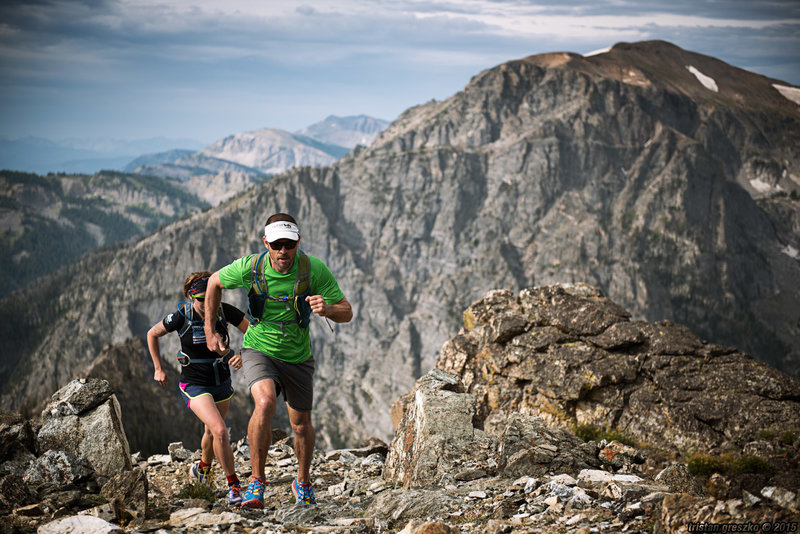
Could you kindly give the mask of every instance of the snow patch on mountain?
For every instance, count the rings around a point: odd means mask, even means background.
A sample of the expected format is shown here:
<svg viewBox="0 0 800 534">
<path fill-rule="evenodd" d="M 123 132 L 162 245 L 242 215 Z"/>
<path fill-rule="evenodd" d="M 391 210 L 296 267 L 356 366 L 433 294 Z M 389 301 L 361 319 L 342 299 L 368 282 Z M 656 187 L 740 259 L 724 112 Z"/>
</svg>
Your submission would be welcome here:
<svg viewBox="0 0 800 534">
<path fill-rule="evenodd" d="M 782 96 L 795 103 L 800 105 L 800 88 L 785 86 L 777 84 L 773 84 L 773 87 L 780 92 Z"/>
<path fill-rule="evenodd" d="M 712 91 L 717 92 L 719 91 L 716 81 L 713 78 L 706 75 L 701 72 L 693 66 L 690 65 L 686 67 L 698 80 L 703 86 Z"/>
<path fill-rule="evenodd" d="M 604 54 L 610 52 L 612 47 L 605 47 L 607 48 L 598 49 L 587 53 L 582 56 L 584 57 L 589 57 Z"/>
</svg>

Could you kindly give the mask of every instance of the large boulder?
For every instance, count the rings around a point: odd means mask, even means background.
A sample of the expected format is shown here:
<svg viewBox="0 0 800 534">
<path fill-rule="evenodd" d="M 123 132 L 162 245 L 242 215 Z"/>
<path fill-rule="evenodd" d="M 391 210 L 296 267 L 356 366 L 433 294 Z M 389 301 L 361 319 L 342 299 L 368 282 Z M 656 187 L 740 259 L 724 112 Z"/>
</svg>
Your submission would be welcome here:
<svg viewBox="0 0 800 534">
<path fill-rule="evenodd" d="M 472 420 L 475 409 L 475 400 L 473 396 L 460 392 L 457 377 L 434 369 L 419 380 L 407 401 L 405 412 L 390 449 L 384 472 L 385 478 L 402 483 L 405 487 L 441 482 L 443 477 L 453 472 L 455 468 L 454 460 L 463 456 L 476 440 L 480 440 L 482 432 L 473 427 Z"/>
<path fill-rule="evenodd" d="M 123 427 L 119 403 L 105 380 L 95 379 L 79 379 L 72 382 L 54 394 L 50 402 L 43 412 L 43 422 L 37 437 L 37 443 L 40 453 L 50 450 L 65 451 L 87 459 L 98 475 L 110 477 L 118 473 L 132 468 L 129 445 Z"/>
<path fill-rule="evenodd" d="M 457 480 L 467 480 L 489 475 L 513 478 L 524 476 L 539 476 L 553 471 L 576 474 L 586 468 L 599 466 L 596 444 L 584 442 L 562 429 L 548 427 L 542 419 L 520 414 L 493 421 L 482 430 L 474 425 L 476 400 L 473 395 L 465 393 L 456 376 L 434 369 L 418 380 L 413 391 L 401 399 L 396 409 L 402 416 L 391 445 L 383 475 L 386 479 L 411 487 L 443 484 Z"/>
</svg>

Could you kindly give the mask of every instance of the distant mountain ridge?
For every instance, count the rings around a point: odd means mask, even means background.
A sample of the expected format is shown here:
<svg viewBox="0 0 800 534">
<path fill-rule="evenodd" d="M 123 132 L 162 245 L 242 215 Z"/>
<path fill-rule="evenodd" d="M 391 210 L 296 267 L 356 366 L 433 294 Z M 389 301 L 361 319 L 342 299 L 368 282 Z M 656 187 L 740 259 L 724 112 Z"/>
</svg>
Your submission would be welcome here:
<svg viewBox="0 0 800 534">
<path fill-rule="evenodd" d="M 221 139 L 205 149 L 195 140 L 158 138 L 128 141 L 105 138 L 70 139 L 58 141 L 35 137 L 16 139 L 0 139 L 0 169 L 41 174 L 53 172 L 93 174 L 101 170 L 115 170 L 133 172 L 142 167 L 157 176 L 181 178 L 182 171 L 168 168 L 171 163 L 183 168 L 193 167 L 192 175 L 208 174 L 208 169 L 189 161 L 178 161 L 184 156 L 211 149 L 225 141 Z M 276 154 L 282 150 L 288 153 L 275 157 L 272 164 L 257 165 L 246 172 L 253 175 L 281 173 L 292 166 L 292 160 L 298 165 L 328 165 L 359 144 L 367 146 L 390 122 L 364 115 L 341 117 L 331 115 L 325 119 L 293 133 L 273 127 L 237 135 L 261 138 L 262 144 L 276 142 L 275 146 L 259 145 L 259 150 Z M 241 159 L 248 159 L 241 153 L 227 152 L 233 162 L 242 164 Z M 230 147 L 235 134 L 226 138 Z M 168 165 L 165 169 L 159 168 L 162 164 Z"/>
<path fill-rule="evenodd" d="M 216 142 L 202 150 L 201 154 L 218 159 L 230 161 L 249 167 L 265 174 L 277 174 L 293 167 L 306 166 L 323 166 L 331 164 L 349 151 L 346 147 L 325 144 L 314 139 L 290 133 L 279 129 L 269 128 L 229 136 Z"/>
<path fill-rule="evenodd" d="M 588 57 L 569 53 L 542 54 L 505 63 L 475 75 L 464 90 L 441 102 L 433 101 L 407 110 L 367 147 L 355 149 L 330 166 L 293 168 L 207 211 L 176 222 L 115 252 L 99 251 L 34 286 L 0 300 L 0 338 L 6 339 L 1 402 L 29 410 L 68 380 L 71 370 L 88 363 L 104 345 L 139 336 L 180 298 L 179 281 L 195 268 L 216 269 L 238 257 L 263 249 L 259 229 L 270 212 L 292 212 L 301 224 L 304 250 L 326 261 L 354 308 L 354 322 L 329 329 L 318 319 L 311 324 L 315 363 L 315 408 L 320 446 L 336 446 L 393 430 L 386 405 L 412 388 L 416 379 L 433 366 L 438 351 L 463 323 L 462 311 L 492 288 L 520 289 L 558 283 L 590 283 L 641 321 L 678 321 L 712 344 L 729 344 L 795 376 L 800 373 L 800 295 L 797 291 L 800 269 L 800 108 L 774 86 L 790 86 L 664 42 L 619 43 L 605 53 Z M 244 306 L 244 291 L 225 292 L 227 301 Z"/>
<path fill-rule="evenodd" d="M 295 132 L 297 134 L 313 138 L 319 141 L 352 149 L 359 145 L 368 146 L 378 134 L 389 126 L 390 122 L 364 115 L 341 117 L 332 115 L 319 122 Z"/>
<path fill-rule="evenodd" d="M 168 163 L 173 163 L 177 160 L 185 156 L 195 153 L 193 150 L 181 149 L 173 149 L 163 152 L 142 155 L 131 161 L 121 170 L 124 172 L 133 172 L 137 169 L 144 166 Z"/>
<path fill-rule="evenodd" d="M 262 182 L 271 175 L 284 172 L 294 167 L 310 166 L 315 167 L 330 165 L 350 151 L 357 143 L 368 144 L 387 126 L 388 122 L 361 115 L 353 117 L 341 117 L 331 116 L 297 133 L 292 133 L 278 128 L 268 128 L 231 135 L 219 140 L 198 152 L 185 154 L 157 154 L 146 156 L 155 161 L 130 170 L 137 173 L 177 179 L 186 182 L 186 187 L 205 200 L 214 205 L 229 198 L 251 186 Z M 341 145 L 336 142 L 349 144 Z"/>
</svg>

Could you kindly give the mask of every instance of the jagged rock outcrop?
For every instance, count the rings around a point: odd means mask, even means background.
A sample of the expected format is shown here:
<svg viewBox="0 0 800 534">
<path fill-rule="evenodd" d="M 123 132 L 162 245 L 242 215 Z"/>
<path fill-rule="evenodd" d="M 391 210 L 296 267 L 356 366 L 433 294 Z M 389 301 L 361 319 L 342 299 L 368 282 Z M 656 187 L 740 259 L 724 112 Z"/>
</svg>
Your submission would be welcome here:
<svg viewBox="0 0 800 534">
<path fill-rule="evenodd" d="M 526 289 L 517 296 L 506 290 L 492 291 L 464 311 L 464 328 L 443 346 L 436 367 L 462 377 L 465 389 L 477 398 L 477 419 L 495 424 L 518 412 L 542 417 L 553 425 L 571 427 L 577 424 L 590 424 L 600 428 L 619 428 L 640 440 L 668 450 L 703 451 L 714 449 L 741 449 L 765 430 L 782 431 L 800 429 L 800 381 L 731 348 L 706 343 L 682 325 L 665 321 L 654 323 L 629 320 L 630 313 L 589 285 L 553 285 Z"/>
<path fill-rule="evenodd" d="M 520 289 L 564 282 L 585 282 L 599 288 L 631 313 L 635 321 L 671 321 L 687 325 L 706 340 L 729 345 L 795 374 L 798 361 L 800 301 L 795 287 L 800 276 L 798 220 L 800 110 L 772 85 L 784 84 L 662 42 L 619 44 L 602 55 L 545 54 L 506 63 L 476 75 L 462 91 L 442 102 L 430 102 L 406 111 L 368 147 L 355 150 L 328 168 L 300 168 L 273 178 L 238 197 L 111 253 L 103 250 L 45 283 L 0 301 L 0 337 L 13 340 L 3 348 L 19 361 L 3 387 L 2 402 L 30 410 L 71 377 L 70 371 L 91 361 L 103 346 L 140 335 L 180 299 L 179 287 L 187 272 L 201 268 L 216 269 L 237 257 L 263 249 L 258 237 L 268 214 L 279 209 L 293 213 L 301 223 L 304 250 L 323 259 L 336 275 L 355 312 L 354 322 L 329 329 L 319 320 L 311 324 L 317 370 L 314 402 L 320 441 L 335 448 L 375 433 L 387 441 L 393 432 L 385 406 L 412 388 L 416 379 L 432 368 L 441 346 L 459 330 L 461 311 L 492 288 Z M 686 65 L 716 79 L 718 92 L 704 87 Z M 244 291 L 229 295 L 231 302 L 244 305 Z"/>
<path fill-rule="evenodd" d="M 512 414 L 495 433 L 485 432 L 473 426 L 476 410 L 476 400 L 473 395 L 460 392 L 459 377 L 435 370 L 427 374 L 418 381 L 414 390 L 404 400 L 403 417 L 400 422 L 388 456 L 384 477 L 388 480 L 401 483 L 406 487 L 437 485 L 492 475 L 514 478 L 522 476 L 541 476 L 553 471 L 575 475 L 582 470 L 601 466 L 595 446 L 585 444 L 573 435 L 556 428 L 546 428 L 542 421 L 519 414 Z M 472 462 L 464 463 L 464 458 L 471 458 Z"/>
<path fill-rule="evenodd" d="M 0 515 L 13 520 L 2 523 L 1 532 L 26 531 L 28 520 L 38 524 L 37 517 L 60 518 L 76 507 L 88 514 L 117 520 L 144 519 L 147 513 L 147 479 L 140 467 L 134 467 L 121 421 L 119 405 L 107 381 L 101 380 L 73 380 L 54 395 L 39 419 L 27 420 L 18 414 L 0 413 Z M 79 519 L 67 522 L 80 531 L 85 520 Z M 52 530 L 56 527 L 52 525 L 44 531 L 54 532 L 70 530 Z M 109 525 L 116 531 L 119 526 Z"/>
<path fill-rule="evenodd" d="M 97 473 L 104 476 L 111 476 L 121 471 L 130 470 L 132 466 L 128 441 L 124 431 L 119 403 L 107 381 L 100 379 L 86 379 L 73 381 L 55 393 L 42 413 L 42 424 L 37 434 L 37 449 L 41 452 L 54 451 L 65 451 L 79 457 L 85 458 Z"/>
</svg>

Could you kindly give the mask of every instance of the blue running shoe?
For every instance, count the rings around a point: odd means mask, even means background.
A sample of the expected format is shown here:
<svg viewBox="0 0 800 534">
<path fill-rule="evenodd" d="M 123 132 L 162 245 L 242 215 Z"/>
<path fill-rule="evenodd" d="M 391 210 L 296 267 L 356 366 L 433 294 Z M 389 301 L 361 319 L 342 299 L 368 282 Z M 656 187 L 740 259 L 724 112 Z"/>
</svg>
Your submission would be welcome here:
<svg viewBox="0 0 800 534">
<path fill-rule="evenodd" d="M 229 486 L 228 497 L 228 501 L 229 505 L 234 505 L 238 504 L 242 502 L 242 497 L 241 492 L 240 485 L 238 482 Z"/>
<path fill-rule="evenodd" d="M 313 505 L 317 504 L 316 503 L 313 487 L 310 483 L 300 483 L 296 478 L 292 484 L 292 490 L 297 503 L 303 503 Z"/>
<path fill-rule="evenodd" d="M 202 483 L 209 484 L 211 483 L 212 475 L 210 466 L 200 470 L 199 461 L 191 466 L 190 471 L 190 475 L 197 480 Z"/>
<path fill-rule="evenodd" d="M 261 478 L 252 477 L 245 494 L 241 502 L 241 506 L 251 508 L 263 508 L 263 494 L 265 483 Z"/>
</svg>

